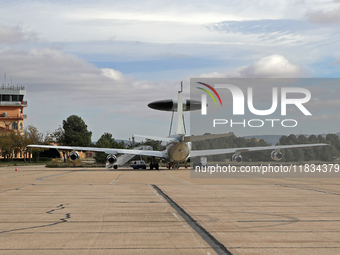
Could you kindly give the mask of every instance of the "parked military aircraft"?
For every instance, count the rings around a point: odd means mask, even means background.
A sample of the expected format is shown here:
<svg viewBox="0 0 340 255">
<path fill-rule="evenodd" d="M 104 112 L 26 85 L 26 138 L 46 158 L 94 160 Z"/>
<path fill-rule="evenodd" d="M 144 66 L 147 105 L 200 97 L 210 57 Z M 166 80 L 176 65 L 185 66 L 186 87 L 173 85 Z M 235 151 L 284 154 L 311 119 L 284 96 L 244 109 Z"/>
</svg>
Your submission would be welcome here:
<svg viewBox="0 0 340 255">
<path fill-rule="evenodd" d="M 219 134 L 192 136 L 186 136 L 184 130 L 183 111 L 197 110 L 201 108 L 201 102 L 194 100 L 183 100 L 182 90 L 178 92 L 178 100 L 164 100 L 152 102 L 148 106 L 154 109 L 166 111 L 177 111 L 177 128 L 176 133 L 167 137 L 143 136 L 139 136 L 154 140 L 163 141 L 167 143 L 165 150 L 161 151 L 125 149 L 107 148 L 84 147 L 70 146 L 35 145 L 28 145 L 28 147 L 43 148 L 51 148 L 61 150 L 66 150 L 71 151 L 68 157 L 72 160 L 80 159 L 77 151 L 86 151 L 103 152 L 107 154 L 108 165 L 116 169 L 118 168 L 117 161 L 117 154 L 127 154 L 145 156 L 153 158 L 162 158 L 169 163 L 169 168 L 174 166 L 179 163 L 186 162 L 189 157 L 194 157 L 234 153 L 231 159 L 235 162 L 242 162 L 242 158 L 241 153 L 251 151 L 255 151 L 272 150 L 271 154 L 271 158 L 276 161 L 281 160 L 283 156 L 280 151 L 281 149 L 308 148 L 315 146 L 323 146 L 328 144 L 310 144 L 288 145 L 254 147 L 236 148 L 201 150 L 191 150 L 191 142 L 201 140 L 223 137 L 233 135 L 233 133 Z M 158 169 L 159 165 L 153 161 L 150 165 L 150 169 Z"/>
</svg>

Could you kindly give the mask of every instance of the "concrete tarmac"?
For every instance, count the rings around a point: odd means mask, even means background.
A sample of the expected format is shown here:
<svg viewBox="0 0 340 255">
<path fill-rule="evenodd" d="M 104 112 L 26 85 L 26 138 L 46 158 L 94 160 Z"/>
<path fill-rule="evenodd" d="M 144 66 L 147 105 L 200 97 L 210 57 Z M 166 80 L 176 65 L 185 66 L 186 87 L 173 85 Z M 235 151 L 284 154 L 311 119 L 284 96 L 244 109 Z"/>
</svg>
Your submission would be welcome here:
<svg viewBox="0 0 340 255">
<path fill-rule="evenodd" d="M 262 254 L 340 254 L 340 179 L 321 179 L 217 178 L 190 178 L 190 170 L 118 170 L 69 168 L 65 169 L 56 169 L 39 166 L 18 167 L 18 171 L 12 166 L 0 169 L 0 254 L 158 254 Z"/>
</svg>

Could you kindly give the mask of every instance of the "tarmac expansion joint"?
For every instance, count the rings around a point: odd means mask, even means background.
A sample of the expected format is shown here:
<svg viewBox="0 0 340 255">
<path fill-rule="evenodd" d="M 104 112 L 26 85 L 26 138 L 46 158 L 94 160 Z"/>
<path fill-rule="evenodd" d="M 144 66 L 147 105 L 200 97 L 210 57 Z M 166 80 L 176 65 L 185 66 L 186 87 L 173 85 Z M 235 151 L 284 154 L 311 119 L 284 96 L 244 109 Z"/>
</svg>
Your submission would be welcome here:
<svg viewBox="0 0 340 255">
<path fill-rule="evenodd" d="M 163 196 L 163 197 L 177 212 L 188 224 L 191 228 L 197 232 L 211 247 L 217 254 L 222 255 L 232 255 L 232 253 L 221 243 L 212 235 L 195 220 L 181 207 L 175 202 L 167 195 L 156 185 L 152 184 L 153 188 L 161 195 Z"/>
</svg>

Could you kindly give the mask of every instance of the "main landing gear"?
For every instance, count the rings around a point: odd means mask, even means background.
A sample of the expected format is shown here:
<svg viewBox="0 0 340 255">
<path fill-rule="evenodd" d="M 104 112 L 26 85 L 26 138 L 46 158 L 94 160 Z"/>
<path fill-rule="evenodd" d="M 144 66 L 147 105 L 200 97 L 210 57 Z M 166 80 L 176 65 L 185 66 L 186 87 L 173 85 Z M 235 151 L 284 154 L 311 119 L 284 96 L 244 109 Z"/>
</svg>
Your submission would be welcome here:
<svg viewBox="0 0 340 255">
<path fill-rule="evenodd" d="M 157 163 L 151 162 L 150 165 L 150 170 L 156 169 L 154 170 L 159 170 L 159 164 Z"/>
</svg>

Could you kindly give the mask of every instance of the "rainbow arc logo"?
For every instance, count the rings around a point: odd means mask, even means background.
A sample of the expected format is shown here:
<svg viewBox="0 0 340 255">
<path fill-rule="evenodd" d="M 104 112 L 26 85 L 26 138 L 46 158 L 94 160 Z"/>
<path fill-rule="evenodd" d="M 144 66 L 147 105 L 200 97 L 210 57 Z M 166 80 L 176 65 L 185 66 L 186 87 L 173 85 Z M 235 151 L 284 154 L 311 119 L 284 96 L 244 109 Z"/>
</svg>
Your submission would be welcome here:
<svg viewBox="0 0 340 255">
<path fill-rule="evenodd" d="M 222 102 L 220 97 L 216 90 L 211 86 L 207 84 L 201 82 L 197 82 L 197 83 L 205 86 L 211 90 L 217 97 L 218 98 L 221 105 L 222 107 Z M 213 100 L 215 104 L 216 106 L 217 104 L 217 103 L 214 96 L 213 95 L 209 90 L 205 89 L 206 88 L 197 87 L 197 88 L 206 92 Z"/>
</svg>

